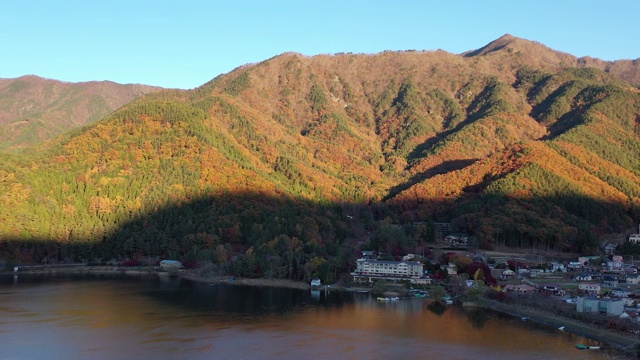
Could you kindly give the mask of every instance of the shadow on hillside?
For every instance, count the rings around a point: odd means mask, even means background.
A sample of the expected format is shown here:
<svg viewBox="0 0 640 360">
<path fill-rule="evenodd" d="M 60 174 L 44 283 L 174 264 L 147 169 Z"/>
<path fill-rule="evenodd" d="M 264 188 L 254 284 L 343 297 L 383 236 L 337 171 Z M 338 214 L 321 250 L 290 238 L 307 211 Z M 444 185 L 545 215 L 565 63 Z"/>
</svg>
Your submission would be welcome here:
<svg viewBox="0 0 640 360">
<path fill-rule="evenodd" d="M 551 197 L 515 198 L 507 194 L 484 194 L 484 188 L 470 189 L 458 199 L 446 202 L 434 199 L 388 204 L 384 202 L 371 204 L 320 202 L 255 192 L 235 194 L 227 193 L 199 198 L 189 202 L 166 205 L 153 212 L 129 219 L 113 231 L 100 239 L 71 237 L 67 240 L 4 238 L 0 240 L 0 259 L 13 259 L 20 263 L 43 263 L 47 261 L 130 259 L 156 257 L 198 260 L 208 259 L 220 263 L 235 262 L 236 257 L 251 259 L 241 265 L 247 267 L 236 271 L 250 273 L 257 277 L 276 276 L 283 278 L 305 279 L 312 274 L 306 266 L 311 258 L 328 259 L 325 271 L 338 273 L 349 269 L 361 248 L 367 248 L 385 219 L 390 219 L 396 224 L 409 226 L 404 228 L 406 239 L 399 233 L 386 240 L 393 252 L 411 252 L 415 235 L 411 226 L 431 221 L 452 222 L 459 227 L 451 230 L 473 232 L 487 219 L 493 217 L 492 226 L 501 226 L 494 219 L 510 219 L 512 236 L 527 240 L 526 246 L 531 246 L 539 228 L 549 232 L 548 224 L 561 224 L 579 229 L 575 241 L 593 241 L 595 228 L 604 233 L 621 232 L 634 225 L 640 212 L 637 208 L 627 209 L 621 204 L 604 202 L 578 195 L 560 195 Z M 441 208 L 439 219 L 421 218 L 428 208 Z M 423 233 L 422 241 L 431 241 L 434 233 Z M 459 220 L 472 214 L 473 223 L 463 223 Z M 453 162 L 445 166 L 458 167 L 466 164 Z M 366 229 L 357 235 L 355 228 Z M 485 183 L 491 183 L 496 179 L 490 178 Z M 275 264 L 280 267 L 276 275 Z"/>
<path fill-rule="evenodd" d="M 384 199 L 389 199 L 417 184 L 435 176 L 462 169 L 475 163 L 478 159 L 467 159 L 465 160 L 456 160 L 446 161 L 423 172 L 413 176 L 407 181 L 391 188 L 388 196 Z"/>
</svg>

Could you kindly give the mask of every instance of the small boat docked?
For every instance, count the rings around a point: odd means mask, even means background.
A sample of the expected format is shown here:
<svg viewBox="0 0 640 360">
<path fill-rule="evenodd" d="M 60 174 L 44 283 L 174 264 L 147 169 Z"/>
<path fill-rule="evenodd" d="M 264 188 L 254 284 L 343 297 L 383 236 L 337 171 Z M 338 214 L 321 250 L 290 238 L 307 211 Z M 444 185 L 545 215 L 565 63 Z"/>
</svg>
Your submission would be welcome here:
<svg viewBox="0 0 640 360">
<path fill-rule="evenodd" d="M 393 301 L 398 301 L 399 299 L 399 297 L 378 297 L 377 300 L 382 302 Z"/>
<path fill-rule="evenodd" d="M 600 346 L 586 345 L 579 343 L 580 344 L 576 344 L 575 347 L 580 350 L 597 350 L 601 348 Z"/>
</svg>

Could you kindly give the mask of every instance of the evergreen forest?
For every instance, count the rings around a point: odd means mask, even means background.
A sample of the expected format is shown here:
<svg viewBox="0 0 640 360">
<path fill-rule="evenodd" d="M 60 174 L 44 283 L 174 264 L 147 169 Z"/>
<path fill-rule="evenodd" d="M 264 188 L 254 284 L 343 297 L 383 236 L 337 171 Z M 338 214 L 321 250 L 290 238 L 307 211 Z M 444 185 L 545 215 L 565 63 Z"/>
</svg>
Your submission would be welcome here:
<svg viewBox="0 0 640 360">
<path fill-rule="evenodd" d="M 461 55 L 438 51 L 415 51 L 307 56 L 291 52 L 223 74 L 195 89 L 154 91 L 141 96 L 100 119 L 17 153 L 0 153 L 0 258 L 16 264 L 70 262 L 108 263 L 117 262 L 153 263 L 161 259 L 178 259 L 191 266 L 208 264 L 236 276 L 307 280 L 316 277 L 330 283 L 351 270 L 361 250 L 380 250 L 390 258 L 420 252 L 436 241 L 436 223 L 449 223 L 452 231 L 472 234 L 479 249 L 514 248 L 587 254 L 596 253 L 605 235 L 626 233 L 640 223 L 640 84 L 602 68 L 582 66 L 578 59 L 526 40 L 505 36 L 484 48 Z"/>
</svg>

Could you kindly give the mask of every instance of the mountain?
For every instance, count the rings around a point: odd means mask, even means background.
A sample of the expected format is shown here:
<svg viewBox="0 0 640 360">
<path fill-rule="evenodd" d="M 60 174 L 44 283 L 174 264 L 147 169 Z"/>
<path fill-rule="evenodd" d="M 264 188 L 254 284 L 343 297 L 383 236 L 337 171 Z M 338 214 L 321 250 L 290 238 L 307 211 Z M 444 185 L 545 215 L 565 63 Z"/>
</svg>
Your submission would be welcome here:
<svg viewBox="0 0 640 360">
<path fill-rule="evenodd" d="M 515 37 L 509 34 L 505 35 L 479 49 L 461 54 L 468 57 L 486 56 L 493 62 L 496 62 L 495 57 L 521 57 L 523 62 L 533 67 L 555 71 L 567 67 L 590 68 L 598 69 L 633 84 L 640 85 L 640 59 L 630 60 L 626 60 L 606 61 L 586 56 L 578 58 L 572 55 L 551 49 L 540 43 Z"/>
<path fill-rule="evenodd" d="M 97 82 L 70 83 L 46 79 L 30 75 L 12 79 L 0 79 L 0 151 L 16 151 L 37 144 L 74 128 L 95 122 L 137 97 L 146 93 L 160 90 L 160 88 L 142 85 L 123 85 L 107 81 Z"/>
<path fill-rule="evenodd" d="M 480 248 L 508 247 L 573 252 L 594 253 L 604 235 L 625 232 L 640 221 L 640 97 L 638 86 L 601 69 L 581 66 L 576 58 L 530 41 L 506 36 L 478 50 L 458 55 L 440 51 L 415 51 L 307 56 L 288 52 L 256 64 L 243 66 L 190 91 L 161 91 L 141 96 L 94 124 L 65 134 L 25 155 L 4 156 L 0 164 L 0 255 L 18 261 L 52 259 L 149 259 L 167 257 L 210 262 L 238 275 L 304 279 L 317 275 L 329 281 L 350 268 L 359 248 L 383 250 L 390 256 L 419 252 L 435 238 L 435 223 L 450 223 L 453 230 L 473 234 Z"/>
</svg>

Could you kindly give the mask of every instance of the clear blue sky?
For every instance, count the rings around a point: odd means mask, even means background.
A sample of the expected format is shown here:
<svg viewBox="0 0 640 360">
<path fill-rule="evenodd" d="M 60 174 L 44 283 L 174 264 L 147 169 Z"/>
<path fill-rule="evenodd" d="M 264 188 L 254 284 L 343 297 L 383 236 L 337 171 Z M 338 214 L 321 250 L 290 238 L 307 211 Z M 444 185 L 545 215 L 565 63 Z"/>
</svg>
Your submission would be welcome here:
<svg viewBox="0 0 640 360">
<path fill-rule="evenodd" d="M 288 51 L 311 55 L 342 52 L 374 53 L 386 50 L 442 50 L 458 53 L 479 48 L 506 33 L 544 44 L 554 49 L 578 56 L 591 56 L 606 60 L 640 58 L 640 0 L 471 0 L 467 1 L 417 0 L 340 0 L 281 0 L 194 1 L 186 0 L 124 1 L 81 0 L 4 0 L 0 9 L 0 78 L 13 78 L 28 74 L 66 81 L 110 80 L 120 83 L 137 83 L 184 89 L 196 87 L 243 64 L 258 62 Z"/>
</svg>

